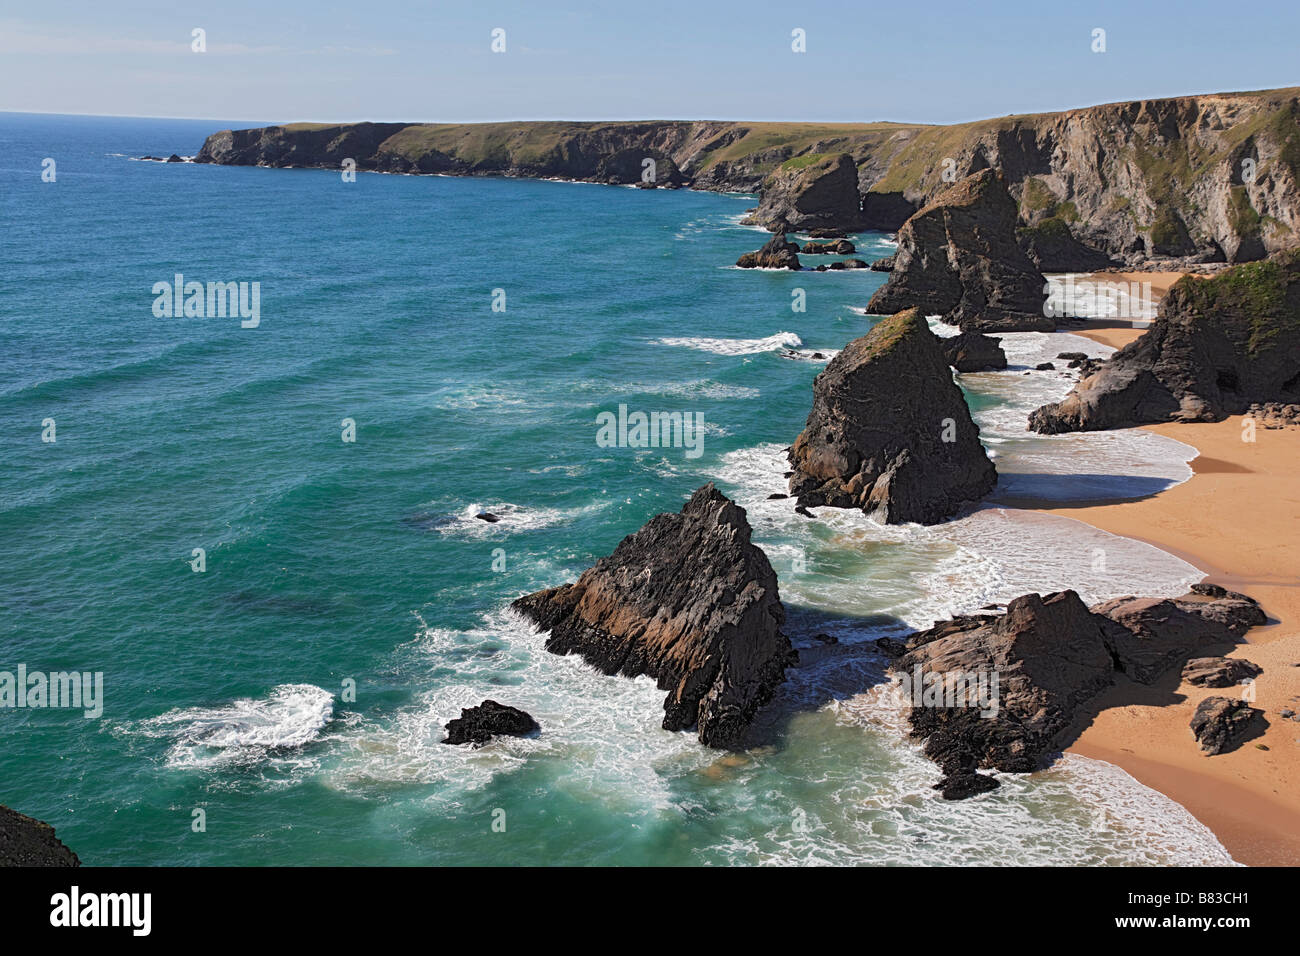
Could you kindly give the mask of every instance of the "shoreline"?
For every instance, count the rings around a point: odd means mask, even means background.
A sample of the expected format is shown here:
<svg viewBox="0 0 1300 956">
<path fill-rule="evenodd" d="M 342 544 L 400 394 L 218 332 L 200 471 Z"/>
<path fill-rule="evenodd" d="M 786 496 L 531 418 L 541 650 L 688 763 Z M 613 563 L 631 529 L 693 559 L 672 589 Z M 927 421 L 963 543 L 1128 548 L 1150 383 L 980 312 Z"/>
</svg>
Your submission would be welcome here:
<svg viewBox="0 0 1300 956">
<path fill-rule="evenodd" d="M 1105 693 L 1101 699 L 1102 709 L 1066 751 L 1115 764 L 1145 785 L 1177 801 L 1211 830 L 1238 863 L 1266 866 L 1300 863 L 1300 724 L 1278 716 L 1282 708 L 1300 709 L 1300 576 L 1287 575 L 1284 569 L 1300 567 L 1300 545 L 1295 532 L 1300 496 L 1289 470 L 1300 457 L 1300 429 L 1257 430 L 1255 443 L 1242 441 L 1242 415 L 1217 423 L 1144 425 L 1146 429 L 1195 447 L 1192 478 L 1150 497 L 1123 502 L 1040 506 L 1029 509 L 1068 517 L 1120 536 L 1143 541 L 1185 560 L 1203 572 L 1206 580 L 1255 597 L 1269 616 L 1269 623 L 1252 629 L 1228 656 L 1249 659 L 1265 669 L 1256 684 L 1254 706 L 1264 711 L 1267 729 L 1235 750 L 1210 758 L 1201 753 L 1187 724 L 1196 705 L 1207 696 L 1236 694 L 1235 689 L 1200 688 L 1178 681 L 1162 681 L 1161 690 L 1127 681 Z M 1112 345 L 1098 334 L 1132 330 L 1105 329 L 1085 336 Z"/>
</svg>

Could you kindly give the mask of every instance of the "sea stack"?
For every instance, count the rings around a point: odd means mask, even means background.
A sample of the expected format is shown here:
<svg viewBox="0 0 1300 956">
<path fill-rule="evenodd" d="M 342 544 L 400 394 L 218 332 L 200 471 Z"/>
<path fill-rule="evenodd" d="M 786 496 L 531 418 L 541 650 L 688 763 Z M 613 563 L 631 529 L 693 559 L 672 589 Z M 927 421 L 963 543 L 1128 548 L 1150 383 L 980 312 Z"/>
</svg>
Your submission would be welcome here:
<svg viewBox="0 0 1300 956">
<path fill-rule="evenodd" d="M 849 343 L 814 381 L 812 410 L 789 455 L 793 471 L 789 488 L 801 505 L 857 508 L 887 523 L 936 523 L 954 514 L 965 502 L 979 499 L 993 488 L 998 476 L 981 443 L 960 388 L 954 382 L 941 344 L 917 309 L 884 318 L 868 334 Z"/>
<path fill-rule="evenodd" d="M 756 251 L 744 254 L 737 261 L 736 265 L 741 268 L 787 269 L 798 272 L 802 267 L 798 255 L 798 245 L 787 240 L 784 231 L 779 231 L 762 247 Z"/>
<path fill-rule="evenodd" d="M 867 310 L 874 314 L 886 314 L 917 307 L 924 315 L 939 315 L 947 322 L 967 332 L 1054 331 L 1055 321 L 1043 315 L 1046 280 L 1018 245 L 1016 235 L 1017 207 L 998 172 L 986 168 L 956 183 L 911 217 L 898 232 L 898 246 L 889 280 L 871 299 Z"/>
<path fill-rule="evenodd" d="M 709 483 L 696 491 L 680 512 L 656 515 L 573 582 L 517 599 L 512 606 L 549 632 L 545 648 L 556 654 L 577 653 L 602 673 L 654 677 L 661 689 L 668 690 L 662 727 L 672 731 L 696 728 L 700 742 L 717 748 L 737 748 L 757 710 L 772 696 L 794 654 L 782 630 L 785 618 L 775 574 L 764 552 L 752 543 L 746 512 Z"/>
<path fill-rule="evenodd" d="M 1211 278 L 1185 277 L 1173 286 L 1160 304 L 1156 321 L 1148 331 L 1112 356 L 1099 371 L 1083 379 L 1061 402 L 1042 406 L 1030 415 L 1029 428 L 1046 434 L 1119 428 L 1168 421 L 1216 421 L 1247 410 L 1254 403 L 1278 402 L 1285 404 L 1300 402 L 1300 249 L 1291 249 L 1259 262 L 1232 267 Z"/>
</svg>

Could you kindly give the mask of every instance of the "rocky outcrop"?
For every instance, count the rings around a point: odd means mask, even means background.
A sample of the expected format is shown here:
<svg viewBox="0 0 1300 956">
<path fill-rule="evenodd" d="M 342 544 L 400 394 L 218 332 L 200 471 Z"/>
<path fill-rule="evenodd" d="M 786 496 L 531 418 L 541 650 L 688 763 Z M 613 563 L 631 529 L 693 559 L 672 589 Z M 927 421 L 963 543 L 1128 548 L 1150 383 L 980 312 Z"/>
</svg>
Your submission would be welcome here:
<svg viewBox="0 0 1300 956">
<path fill-rule="evenodd" d="M 1073 590 L 1047 595 L 1029 594 L 1010 601 L 1004 614 L 968 615 L 941 622 L 910 637 L 902 649 L 884 648 L 896 655 L 890 669 L 904 678 L 905 687 L 936 686 L 941 690 L 932 699 L 912 693 L 909 717 L 914 735 L 925 739 L 925 751 L 944 770 L 943 795 L 962 795 L 988 788 L 988 781 L 970 779 L 980 768 L 1029 773 L 1070 741 L 1068 737 L 1099 695 L 1121 675 L 1148 684 L 1199 651 L 1237 641 L 1248 627 L 1265 619 L 1253 600 L 1217 587 L 1197 585 L 1189 594 L 1171 600 L 1126 597 L 1088 608 Z M 972 697 L 972 687 L 985 691 Z"/>
<path fill-rule="evenodd" d="M 987 336 L 977 332 L 962 332 L 955 336 L 939 339 L 947 363 L 959 372 L 973 372 L 987 370 L 999 370 L 1007 368 L 1007 360 L 998 338 Z"/>
<path fill-rule="evenodd" d="M 893 269 L 886 284 L 874 294 L 867 308 L 871 314 L 886 314 L 917 307 L 925 315 L 936 314 L 965 331 L 1052 331 L 1056 322 L 1044 316 L 1045 280 L 1015 241 L 1016 208 L 999 173 L 985 169 L 955 184 L 908 220 L 899 231 Z"/>
<path fill-rule="evenodd" d="M 852 242 L 845 239 L 838 239 L 827 242 L 806 242 L 801 251 L 805 254 L 824 254 L 847 255 L 854 253 L 856 249 Z"/>
<path fill-rule="evenodd" d="M 955 513 L 966 502 L 979 499 L 996 484 L 996 470 L 986 454 L 960 389 L 953 381 L 942 347 L 919 312 L 911 310 L 882 319 L 868 334 L 849 343 L 813 381 L 813 405 L 805 427 L 790 450 L 790 490 L 802 506 L 824 505 L 859 509 L 887 523 L 935 523 Z"/>
<path fill-rule="evenodd" d="M 445 727 L 447 735 L 441 743 L 455 745 L 470 743 L 477 747 L 481 746 L 497 735 L 526 736 L 542 729 L 535 719 L 524 711 L 489 699 L 474 707 L 462 709 L 460 717 L 450 720 Z"/>
<path fill-rule="evenodd" d="M 852 157 L 845 152 L 834 155 L 817 157 L 801 157 L 789 161 L 771 175 L 763 184 L 760 205 L 752 217 L 753 223 L 769 228 L 784 221 L 791 232 L 815 229 L 834 229 L 852 232 L 862 228 L 863 224 L 856 166 Z"/>
<path fill-rule="evenodd" d="M 1107 641 L 1119 671 L 1142 683 L 1150 683 L 1173 666 L 1186 660 L 1191 652 L 1208 646 L 1236 644 L 1249 628 L 1266 623 L 1266 616 L 1256 601 L 1246 596 L 1213 585 L 1197 584 L 1189 594 L 1177 598 L 1123 597 L 1094 606 L 1092 610 L 1121 626 L 1112 630 Z"/>
<path fill-rule="evenodd" d="M 874 261 L 870 265 L 870 270 L 875 271 L 884 272 L 888 273 L 893 271 L 895 263 L 895 257 L 891 255 Z"/>
<path fill-rule="evenodd" d="M 1263 712 L 1251 707 L 1245 700 L 1216 696 L 1206 697 L 1198 706 L 1190 722 L 1192 732 L 1204 752 L 1210 756 L 1233 751 L 1246 739 L 1261 729 Z"/>
<path fill-rule="evenodd" d="M 603 673 L 653 677 L 667 691 L 663 728 L 676 731 L 695 727 L 702 744 L 725 748 L 737 747 L 756 712 L 781 683 L 794 651 L 782 630 L 784 619 L 775 573 L 763 552 L 753 544 L 745 511 L 708 484 L 697 490 L 678 514 L 658 514 L 572 583 L 519 598 L 512 606 L 549 632 L 545 648 L 556 654 L 577 653 Z"/>
<path fill-rule="evenodd" d="M 798 255 L 798 247 L 795 243 L 788 241 L 783 233 L 778 233 L 758 250 L 742 255 L 737 261 L 736 265 L 741 268 L 758 268 L 798 270 L 802 268 Z"/>
<path fill-rule="evenodd" d="M 1190 660 L 1185 664 L 1182 673 L 1182 680 L 1195 686 L 1218 688 L 1235 686 L 1258 677 L 1262 672 L 1261 668 L 1249 661 L 1237 658 L 1215 657 L 1204 657 Z"/>
<path fill-rule="evenodd" d="M 1300 250 L 1291 250 L 1262 261 L 1228 269 L 1210 278 L 1184 277 L 1163 298 L 1155 322 L 1147 332 L 1112 356 L 1098 372 L 1083 379 L 1062 402 L 1043 406 L 1030 415 L 1030 429 L 1047 434 L 1129 427 L 1162 421 L 1215 421 L 1246 410 L 1253 402 L 1300 402 Z"/>
<path fill-rule="evenodd" d="M 57 839 L 54 828 L 46 823 L 24 815 L 4 806 L 0 806 L 0 867 L 80 867 L 80 861 L 76 854 Z"/>
</svg>

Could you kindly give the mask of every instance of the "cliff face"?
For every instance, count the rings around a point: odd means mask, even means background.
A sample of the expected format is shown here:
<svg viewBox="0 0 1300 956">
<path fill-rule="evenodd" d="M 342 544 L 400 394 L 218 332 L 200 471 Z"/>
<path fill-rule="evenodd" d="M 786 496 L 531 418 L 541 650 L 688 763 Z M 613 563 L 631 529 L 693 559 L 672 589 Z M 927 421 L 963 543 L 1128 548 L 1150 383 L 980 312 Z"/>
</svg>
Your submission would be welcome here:
<svg viewBox="0 0 1300 956">
<path fill-rule="evenodd" d="M 991 166 L 1001 170 L 1025 227 L 1049 224 L 1054 249 L 1084 257 L 1066 235 L 1097 255 L 1134 263 L 1149 259 L 1249 261 L 1297 242 L 1300 227 L 1300 88 L 1138 101 L 956 125 L 689 122 L 420 124 L 296 124 L 212 134 L 198 155 L 197 162 L 246 165 L 338 167 L 342 158 L 354 158 L 361 170 L 573 178 L 615 183 L 641 182 L 644 159 L 655 159 L 656 185 L 690 182 L 697 189 L 746 192 L 779 190 L 788 170 L 847 153 L 856 168 L 864 227 L 893 231 L 957 179 Z M 1051 267 L 1087 268 L 1054 259 Z M 853 228 L 848 221 L 830 227 Z"/>
<path fill-rule="evenodd" d="M 789 455 L 794 472 L 789 487 L 801 504 L 859 508 L 887 523 L 935 523 L 955 513 L 965 501 L 981 498 L 996 484 L 996 471 L 979 440 L 979 434 L 938 340 L 916 309 L 884 318 L 868 334 L 849 343 L 814 381 L 812 410 Z"/>
<path fill-rule="evenodd" d="M 1255 402 L 1300 403 L 1300 250 L 1289 250 L 1262 262 L 1243 264 L 1206 279 L 1187 277 L 1175 285 L 1161 302 L 1157 319 L 1149 330 L 1109 359 L 1100 370 L 1079 382 L 1061 402 L 1041 407 L 1030 415 L 1029 428 L 1042 433 L 1100 430 L 1166 421 L 1214 421 L 1244 411 Z"/>
<path fill-rule="evenodd" d="M 785 619 L 774 572 L 764 552 L 753 544 L 745 511 L 709 484 L 697 490 L 679 514 L 659 514 L 580 576 L 577 582 L 521 597 L 512 606 L 550 632 L 545 648 L 556 654 L 576 653 L 605 674 L 650 675 L 667 691 L 663 728 L 674 731 L 695 727 L 702 744 L 726 748 L 738 746 L 755 713 L 782 681 L 793 651 L 781 629 Z"/>
</svg>

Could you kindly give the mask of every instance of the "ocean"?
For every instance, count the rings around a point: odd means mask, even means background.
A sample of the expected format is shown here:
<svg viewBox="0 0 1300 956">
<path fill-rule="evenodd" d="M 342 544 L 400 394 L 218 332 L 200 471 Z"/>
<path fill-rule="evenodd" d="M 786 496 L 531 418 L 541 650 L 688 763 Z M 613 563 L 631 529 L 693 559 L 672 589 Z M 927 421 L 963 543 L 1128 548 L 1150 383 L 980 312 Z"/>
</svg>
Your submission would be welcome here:
<svg viewBox="0 0 1300 956">
<path fill-rule="evenodd" d="M 1177 557 L 1074 521 L 989 503 L 939 527 L 880 527 L 859 514 L 822 508 L 811 522 L 768 494 L 785 491 L 783 454 L 810 410 L 812 380 L 834 351 L 872 326 L 863 308 L 883 273 L 740 271 L 731 264 L 766 235 L 738 223 L 755 197 L 494 178 L 419 177 L 141 162 L 131 157 L 196 153 L 209 131 L 246 123 L 0 114 L 4 228 L 0 233 L 0 461 L 0 670 L 103 672 L 102 715 L 52 708 L 0 709 L 0 802 L 49 822 L 86 863 L 107 865 L 368 864 L 1198 864 L 1230 861 L 1221 844 L 1181 807 L 1110 765 L 1074 756 L 971 801 L 945 802 L 930 788 L 940 774 L 906 735 L 901 702 L 871 641 L 1023 593 L 1074 587 L 1089 601 L 1128 593 L 1176 594 L 1201 575 Z M 612 678 L 543 650 L 543 637 L 506 608 L 518 595 L 571 580 L 655 513 L 672 510 L 710 479 L 744 507 L 778 574 L 792 639 L 806 659 L 759 718 L 750 750 L 727 755 L 659 727 L 663 695 L 649 679 Z M 1011 369 L 959 377 L 1002 476 L 998 496 L 1113 499 L 1146 494 L 1190 477 L 1190 447 L 1146 432 L 1039 437 L 1024 431 L 1029 410 L 1068 391 L 1066 372 L 1023 372 L 1063 351 L 1109 352 L 1080 337 L 1023 333 L 1004 336 Z M 698 450 L 598 445 L 597 416 L 629 410 L 700 415 L 705 425 Z M 473 750 L 440 744 L 444 722 L 486 697 L 529 710 L 544 731 Z M 173 315 L 156 301 L 179 273 L 185 281 L 259 284 L 257 327 L 234 315 Z M 864 260 L 892 252 L 887 235 L 854 236 Z"/>
</svg>

